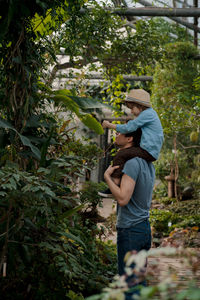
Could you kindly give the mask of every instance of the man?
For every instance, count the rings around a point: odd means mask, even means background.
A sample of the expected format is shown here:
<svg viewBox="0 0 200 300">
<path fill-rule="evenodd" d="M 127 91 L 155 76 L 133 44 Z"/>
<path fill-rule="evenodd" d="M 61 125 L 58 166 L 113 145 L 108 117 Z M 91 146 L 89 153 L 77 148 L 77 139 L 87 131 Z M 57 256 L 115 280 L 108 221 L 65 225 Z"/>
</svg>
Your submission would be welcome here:
<svg viewBox="0 0 200 300">
<path fill-rule="evenodd" d="M 124 274 L 125 263 L 124 258 L 127 252 L 135 250 L 138 252 L 142 250 L 149 250 L 151 246 L 151 231 L 149 221 L 149 211 L 151 203 L 153 187 L 154 186 L 155 172 L 153 164 L 139 157 L 135 157 L 127 161 L 124 166 L 120 186 L 117 185 L 112 179 L 112 174 L 119 166 L 109 166 L 105 172 L 104 177 L 113 195 L 117 202 L 117 242 L 118 264 L 118 272 L 120 276 Z M 116 137 L 116 143 L 120 149 L 128 148 L 133 145 L 136 132 L 125 134 L 118 133 Z M 132 299 L 132 293 L 126 293 L 126 300 Z"/>
</svg>

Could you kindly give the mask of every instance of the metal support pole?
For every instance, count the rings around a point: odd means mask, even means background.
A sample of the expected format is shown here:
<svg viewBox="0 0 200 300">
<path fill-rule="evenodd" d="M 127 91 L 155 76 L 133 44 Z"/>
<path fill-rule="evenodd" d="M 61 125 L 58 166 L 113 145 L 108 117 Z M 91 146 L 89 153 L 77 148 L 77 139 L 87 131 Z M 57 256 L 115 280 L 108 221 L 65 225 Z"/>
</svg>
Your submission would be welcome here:
<svg viewBox="0 0 200 300">
<path fill-rule="evenodd" d="M 197 48 L 198 44 L 198 30 L 197 32 L 198 24 L 198 17 L 194 17 L 194 44 Z M 195 6 L 197 10 L 198 7 L 198 0 L 194 0 L 194 8 Z"/>
</svg>

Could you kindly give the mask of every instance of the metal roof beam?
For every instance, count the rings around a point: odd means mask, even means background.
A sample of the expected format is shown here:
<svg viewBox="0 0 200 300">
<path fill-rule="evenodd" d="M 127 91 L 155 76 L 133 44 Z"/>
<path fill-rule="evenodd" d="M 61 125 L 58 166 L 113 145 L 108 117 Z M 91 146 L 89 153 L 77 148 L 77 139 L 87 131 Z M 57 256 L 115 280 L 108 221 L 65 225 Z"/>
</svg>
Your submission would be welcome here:
<svg viewBox="0 0 200 300">
<path fill-rule="evenodd" d="M 104 9 L 111 12 L 111 13 L 116 14 L 122 16 L 157 16 L 176 17 L 200 17 L 200 8 L 167 8 L 155 7 L 135 8 L 111 8 L 105 7 Z M 81 9 L 80 12 L 85 13 L 86 9 Z M 92 10 L 92 8 L 87 8 L 87 10 Z"/>
<path fill-rule="evenodd" d="M 196 30 L 195 31 L 200 33 L 200 28 L 197 26 L 196 26 L 193 24 L 179 18 L 175 17 L 170 17 L 168 18 L 192 30 Z M 145 0 L 138 0 L 138 4 L 139 3 L 147 7 L 153 7 L 151 3 Z"/>
<path fill-rule="evenodd" d="M 182 7 L 193 7 L 193 5 L 191 5 L 186 1 L 176 0 L 174 1 L 183 5 Z M 167 5 L 168 8 L 170 6 L 168 5 L 164 2 L 165 1 L 160 0 L 158 0 L 156 1 L 164 5 L 165 7 Z"/>
<path fill-rule="evenodd" d="M 144 76 L 126 75 L 122 75 L 124 80 L 129 81 L 152 81 L 153 79 L 153 77 L 151 76 Z M 102 75 L 97 73 L 98 74 L 85 74 L 85 76 L 84 80 L 107 80 Z M 61 75 L 59 75 L 56 77 L 69 79 L 74 79 L 79 78 L 79 75 L 63 74 Z"/>
<path fill-rule="evenodd" d="M 171 8 L 151 7 L 146 7 L 144 8 L 138 8 L 118 9 L 111 9 L 111 12 L 117 14 L 121 16 L 164 16 L 169 17 L 167 16 L 176 17 L 200 17 L 200 8 Z"/>
</svg>

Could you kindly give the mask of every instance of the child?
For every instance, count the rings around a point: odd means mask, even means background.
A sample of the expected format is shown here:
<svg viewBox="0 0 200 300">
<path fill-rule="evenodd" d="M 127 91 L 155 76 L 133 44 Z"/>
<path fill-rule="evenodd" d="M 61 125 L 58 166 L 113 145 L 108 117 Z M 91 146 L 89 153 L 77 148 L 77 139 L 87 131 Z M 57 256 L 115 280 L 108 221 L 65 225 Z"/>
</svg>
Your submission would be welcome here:
<svg viewBox="0 0 200 300">
<path fill-rule="evenodd" d="M 151 106 L 149 93 L 142 89 L 132 89 L 128 95 L 125 101 L 127 107 L 131 109 L 131 111 L 136 118 L 127 122 L 126 124 L 113 124 L 108 121 L 104 120 L 102 125 L 104 129 L 105 128 L 114 129 L 118 132 L 124 134 L 128 134 L 135 131 L 140 127 L 142 131 L 141 139 L 139 147 L 135 146 L 129 148 L 125 150 L 118 151 L 113 161 L 113 166 L 119 165 L 119 168 L 115 170 L 112 176 L 113 179 L 116 184 L 120 184 L 122 174 L 122 170 L 125 162 L 130 159 L 134 157 L 139 157 L 144 159 L 147 161 L 153 161 L 157 160 L 163 143 L 163 131 L 161 123 L 157 114 Z M 104 192 L 99 193 L 102 197 L 107 197 L 112 196 L 108 190 Z"/>
</svg>

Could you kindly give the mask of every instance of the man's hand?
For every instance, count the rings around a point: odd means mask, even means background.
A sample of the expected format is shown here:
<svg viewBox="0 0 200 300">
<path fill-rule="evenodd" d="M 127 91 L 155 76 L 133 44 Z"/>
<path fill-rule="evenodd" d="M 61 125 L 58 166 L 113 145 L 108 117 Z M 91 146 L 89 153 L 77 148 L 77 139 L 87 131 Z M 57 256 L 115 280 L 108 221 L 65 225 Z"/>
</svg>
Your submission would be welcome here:
<svg viewBox="0 0 200 300">
<path fill-rule="evenodd" d="M 105 130 L 107 128 L 112 129 L 116 129 L 116 124 L 112 124 L 112 123 L 106 120 L 104 120 L 102 124 L 102 126 Z"/>
<path fill-rule="evenodd" d="M 106 179 L 106 178 L 111 176 L 115 169 L 119 168 L 119 166 L 112 166 L 110 165 L 107 169 L 104 174 L 104 178 Z"/>
</svg>

